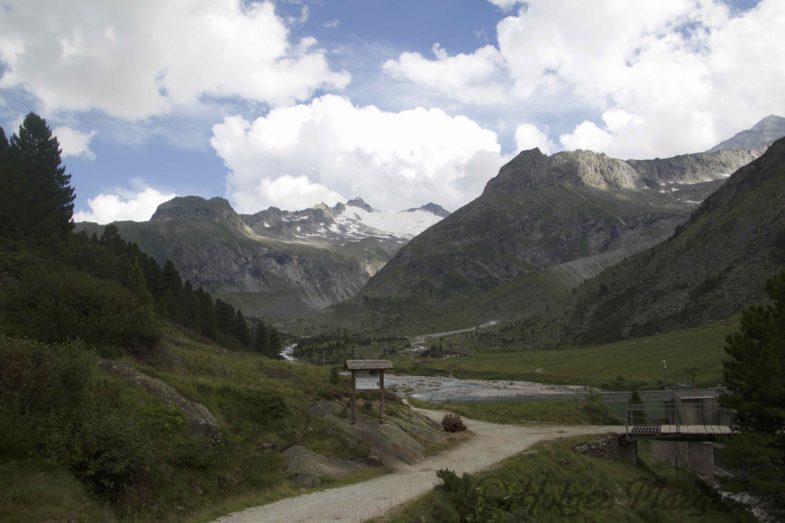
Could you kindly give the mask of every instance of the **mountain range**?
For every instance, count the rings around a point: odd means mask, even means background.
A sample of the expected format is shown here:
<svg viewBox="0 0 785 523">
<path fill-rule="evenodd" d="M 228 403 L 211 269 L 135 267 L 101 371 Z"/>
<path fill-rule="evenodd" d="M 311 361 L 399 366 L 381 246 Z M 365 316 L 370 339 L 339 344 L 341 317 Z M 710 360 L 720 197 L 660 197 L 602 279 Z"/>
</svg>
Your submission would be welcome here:
<svg viewBox="0 0 785 523">
<path fill-rule="evenodd" d="M 434 203 L 397 213 L 387 213 L 376 210 L 359 198 L 330 207 L 323 204 L 301 211 L 285 211 L 273 207 L 255 214 L 245 215 L 236 213 L 225 198 L 176 197 L 161 205 L 148 222 L 118 222 L 114 224 L 123 238 L 135 242 L 160 262 L 171 259 L 184 278 L 253 315 L 280 317 L 310 313 L 352 296 L 411 238 L 450 214 Z M 103 226 L 80 222 L 76 230 L 100 233 Z"/>
<path fill-rule="evenodd" d="M 329 320 L 350 325 L 372 325 L 382 330 L 413 331 L 428 329 L 447 330 L 499 319 L 529 317 L 552 311 L 574 288 L 630 256 L 662 242 L 687 221 L 702 201 L 724 184 L 730 175 L 766 151 L 772 123 L 785 122 L 781 117 L 768 117 L 744 136 L 757 136 L 750 149 L 727 149 L 730 140 L 708 152 L 663 159 L 622 161 L 588 151 L 561 152 L 548 157 L 536 149 L 522 152 L 499 171 L 479 197 L 412 240 L 393 257 L 355 297 L 328 310 Z"/>
<path fill-rule="evenodd" d="M 505 320 L 511 335 L 520 341 L 537 327 L 543 335 L 532 337 L 531 343 L 601 341 L 603 331 L 611 338 L 630 336 L 692 324 L 729 314 L 761 293 L 740 291 L 740 280 L 752 285 L 751 274 L 736 277 L 749 256 L 777 257 L 745 243 L 758 228 L 776 238 L 774 228 L 756 224 L 755 218 L 778 220 L 766 210 L 745 218 L 746 228 L 734 247 L 731 234 L 717 236 L 710 228 L 694 233 L 699 214 L 719 224 L 721 211 L 706 212 L 738 185 L 736 172 L 746 165 L 762 167 L 759 159 L 775 137 L 785 135 L 785 118 L 771 116 L 706 152 L 645 160 L 620 160 L 589 151 L 562 152 L 547 156 L 536 149 L 520 152 L 489 181 L 480 197 L 451 214 L 434 204 L 395 213 L 381 213 L 359 198 L 330 207 L 323 204 L 296 212 L 271 208 L 252 215 L 237 214 L 223 198 L 181 197 L 162 204 L 149 222 L 117 222 L 119 233 L 161 261 L 171 259 L 183 276 L 252 315 L 286 319 L 327 309 L 319 316 L 324 323 L 377 332 L 414 333 L 465 327 L 493 320 Z M 727 240 L 726 254 L 706 256 L 709 246 L 689 255 L 657 254 L 693 235 L 698 245 L 702 239 Z M 647 257 L 670 260 L 647 270 L 626 268 Z M 698 294 L 712 300 L 717 288 L 729 293 L 724 305 L 694 301 Z M 662 286 L 641 277 L 658 273 L 685 276 L 662 279 Z M 686 313 L 678 308 L 689 301 L 706 314 Z M 733 260 L 715 270 L 703 263 L 712 260 Z M 78 224 L 79 230 L 100 231 L 96 224 Z M 642 298 L 625 309 L 629 292 Z M 683 300 L 677 308 L 664 294 Z M 685 289 L 687 294 L 670 290 L 669 284 Z M 664 316 L 660 308 L 673 311 L 674 317 Z M 688 258 L 697 269 L 681 266 Z M 655 297 L 642 289 L 660 289 Z M 761 204 L 777 209 L 779 201 Z M 750 264 L 764 273 L 771 268 Z M 668 306 L 644 307 L 657 301 Z M 770 151 L 766 165 L 774 165 Z"/>
</svg>

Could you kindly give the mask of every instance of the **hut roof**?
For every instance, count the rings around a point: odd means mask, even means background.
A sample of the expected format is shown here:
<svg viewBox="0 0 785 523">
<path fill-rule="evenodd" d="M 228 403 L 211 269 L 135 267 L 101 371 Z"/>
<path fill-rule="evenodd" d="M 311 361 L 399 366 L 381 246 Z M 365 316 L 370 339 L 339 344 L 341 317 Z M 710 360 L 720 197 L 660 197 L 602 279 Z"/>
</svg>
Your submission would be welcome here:
<svg viewBox="0 0 785 523">
<path fill-rule="evenodd" d="M 392 363 L 388 360 L 346 360 L 344 364 L 343 368 L 347 370 L 373 370 L 392 369 L 393 367 Z"/>
</svg>

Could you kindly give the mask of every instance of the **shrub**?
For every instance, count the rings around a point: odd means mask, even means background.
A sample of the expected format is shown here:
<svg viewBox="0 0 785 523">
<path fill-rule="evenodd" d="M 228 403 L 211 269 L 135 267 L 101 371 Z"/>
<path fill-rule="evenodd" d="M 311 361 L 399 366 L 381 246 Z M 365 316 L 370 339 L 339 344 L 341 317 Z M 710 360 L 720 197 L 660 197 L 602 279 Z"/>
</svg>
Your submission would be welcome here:
<svg viewBox="0 0 785 523">
<path fill-rule="evenodd" d="M 31 449 L 38 449 L 49 458 L 70 468 L 77 477 L 105 499 L 115 502 L 121 499 L 126 490 L 152 463 L 149 440 L 134 417 L 119 401 L 117 391 L 107 385 L 96 384 L 90 379 L 91 369 L 90 355 L 79 342 L 50 346 L 31 341 L 0 338 L 0 409 L 0 437 L 9 439 L 1 448 L 10 453 L 29 453 Z M 25 444 L 19 439 L 26 435 L 29 439 Z"/>
<path fill-rule="evenodd" d="M 7 332 L 17 336 L 24 336 L 47 342 L 59 342 L 78 339 L 97 344 L 110 344 L 137 347 L 149 347 L 161 336 L 151 309 L 140 303 L 138 298 L 121 285 L 109 280 L 98 279 L 81 272 L 52 267 L 48 269 L 23 271 L 17 283 L 9 288 L 7 293 L 0 301 L 0 311 L 5 318 Z"/>
<path fill-rule="evenodd" d="M 340 382 L 340 376 L 337 368 L 333 366 L 330 371 L 329 380 L 330 384 L 339 384 Z"/>
<path fill-rule="evenodd" d="M 465 431 L 466 427 L 459 415 L 453 414 L 448 414 L 443 417 L 441 424 L 444 430 L 451 433 Z"/>
</svg>

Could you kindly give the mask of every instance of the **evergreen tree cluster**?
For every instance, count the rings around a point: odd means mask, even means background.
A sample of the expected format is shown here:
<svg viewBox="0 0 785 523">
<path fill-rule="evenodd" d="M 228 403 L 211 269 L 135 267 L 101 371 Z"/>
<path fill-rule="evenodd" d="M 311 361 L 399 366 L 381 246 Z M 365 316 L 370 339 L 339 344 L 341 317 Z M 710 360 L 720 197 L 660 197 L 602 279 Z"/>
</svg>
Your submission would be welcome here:
<svg viewBox="0 0 785 523">
<path fill-rule="evenodd" d="M 281 345 L 277 331 L 259 322 L 254 337 L 242 312 L 183 280 L 170 260 L 161 266 L 135 244 L 123 241 L 115 225 L 107 226 L 100 237 L 72 233 L 74 192 L 61 161 L 61 150 L 44 119 L 29 112 L 16 134 L 9 139 L 0 127 L 0 329 L 7 334 L 54 342 L 77 338 L 90 342 L 131 347 L 150 347 L 161 337 L 160 326 L 155 316 L 180 324 L 224 345 L 235 348 L 251 348 L 276 358 Z"/>
<path fill-rule="evenodd" d="M 108 224 L 99 238 L 95 235 L 88 238 L 83 232 L 74 236 L 69 250 L 72 263 L 92 275 L 112 279 L 124 285 L 145 303 L 149 304 L 160 317 L 189 328 L 208 338 L 234 348 L 252 348 L 252 342 L 249 326 L 242 312 L 220 299 L 214 299 L 200 287 L 195 289 L 188 280 L 183 280 L 172 262 L 168 260 L 162 268 L 154 258 L 140 250 L 135 243 L 127 242 L 121 238 L 116 226 Z M 101 256 L 101 249 L 110 254 Z"/>
</svg>

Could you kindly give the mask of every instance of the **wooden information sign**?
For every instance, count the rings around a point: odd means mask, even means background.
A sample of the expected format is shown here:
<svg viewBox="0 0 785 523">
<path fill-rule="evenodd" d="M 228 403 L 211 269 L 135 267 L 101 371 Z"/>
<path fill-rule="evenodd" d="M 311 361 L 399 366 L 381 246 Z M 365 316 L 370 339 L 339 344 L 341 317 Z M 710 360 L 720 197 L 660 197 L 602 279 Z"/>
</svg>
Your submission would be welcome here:
<svg viewBox="0 0 785 523">
<path fill-rule="evenodd" d="M 356 423 L 356 407 L 355 403 L 357 390 L 380 390 L 380 400 L 379 419 L 380 423 L 384 423 L 384 370 L 394 368 L 389 360 L 346 360 L 343 367 L 346 370 L 350 370 L 352 374 L 352 395 L 350 403 L 352 408 L 351 420 L 353 425 Z"/>
</svg>

